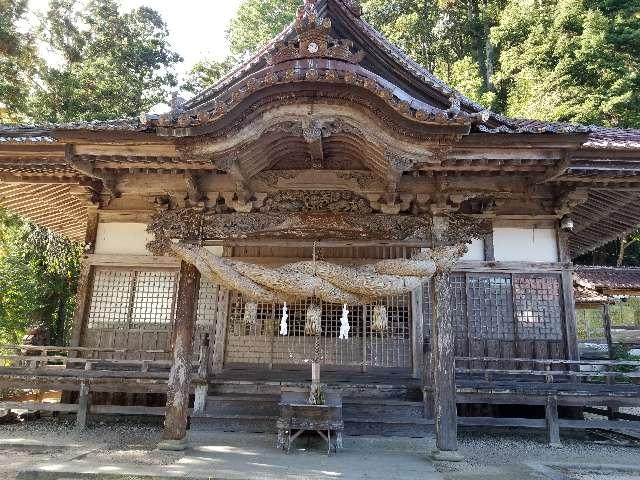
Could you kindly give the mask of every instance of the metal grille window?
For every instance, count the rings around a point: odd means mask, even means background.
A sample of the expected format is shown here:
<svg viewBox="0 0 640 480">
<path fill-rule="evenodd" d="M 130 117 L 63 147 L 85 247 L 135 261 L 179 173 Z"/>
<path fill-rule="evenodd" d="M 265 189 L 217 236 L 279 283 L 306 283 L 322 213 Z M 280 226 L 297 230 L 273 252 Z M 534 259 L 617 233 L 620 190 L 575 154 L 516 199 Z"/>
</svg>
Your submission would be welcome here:
<svg viewBox="0 0 640 480">
<path fill-rule="evenodd" d="M 177 272 L 169 271 L 98 269 L 95 273 L 88 316 L 88 328 L 163 328 L 170 329 L 173 322 L 175 305 L 175 295 L 177 287 Z"/>
<path fill-rule="evenodd" d="M 469 336 L 474 339 L 497 340 L 514 340 L 513 305 L 510 276 L 494 276 L 468 275 L 468 281 L 469 297 L 468 301 L 469 315 Z"/>
<path fill-rule="evenodd" d="M 515 317 L 517 324 L 518 339 L 529 340 L 559 340 L 563 339 L 562 328 L 562 313 L 560 301 L 560 282 L 558 276 L 546 275 L 513 275 L 513 290 Z"/>
</svg>

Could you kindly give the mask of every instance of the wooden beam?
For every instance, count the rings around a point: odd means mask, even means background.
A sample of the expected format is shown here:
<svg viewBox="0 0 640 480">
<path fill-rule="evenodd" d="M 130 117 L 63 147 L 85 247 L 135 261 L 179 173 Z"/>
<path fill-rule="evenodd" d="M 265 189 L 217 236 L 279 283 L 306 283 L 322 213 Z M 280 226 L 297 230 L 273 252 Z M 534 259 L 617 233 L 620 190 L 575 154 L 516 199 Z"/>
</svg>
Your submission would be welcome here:
<svg viewBox="0 0 640 480">
<path fill-rule="evenodd" d="M 99 207 L 96 206 L 87 208 L 87 227 L 84 240 L 85 248 L 85 252 L 88 254 L 93 254 L 95 250 L 99 221 L 98 208 Z"/>
<path fill-rule="evenodd" d="M 191 377 L 191 361 L 193 353 L 193 340 L 197 309 L 197 303 L 200 280 L 200 273 L 195 266 L 182 261 L 181 265 L 177 301 L 175 328 L 175 340 L 173 352 L 173 364 L 167 386 L 167 408 L 164 425 L 163 440 L 158 447 L 173 449 L 185 446 Z"/>
</svg>

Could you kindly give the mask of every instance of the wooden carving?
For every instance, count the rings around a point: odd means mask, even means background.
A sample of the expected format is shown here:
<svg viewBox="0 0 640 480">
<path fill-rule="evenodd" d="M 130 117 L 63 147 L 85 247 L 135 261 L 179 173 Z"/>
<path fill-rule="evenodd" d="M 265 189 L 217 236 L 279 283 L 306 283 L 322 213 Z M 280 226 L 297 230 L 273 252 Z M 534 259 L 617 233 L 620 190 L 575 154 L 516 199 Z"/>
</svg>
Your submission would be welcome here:
<svg viewBox="0 0 640 480">
<path fill-rule="evenodd" d="M 369 203 L 366 199 L 348 191 L 281 191 L 268 196 L 259 211 L 265 213 L 306 212 L 355 213 L 369 214 L 373 211 Z"/>
</svg>

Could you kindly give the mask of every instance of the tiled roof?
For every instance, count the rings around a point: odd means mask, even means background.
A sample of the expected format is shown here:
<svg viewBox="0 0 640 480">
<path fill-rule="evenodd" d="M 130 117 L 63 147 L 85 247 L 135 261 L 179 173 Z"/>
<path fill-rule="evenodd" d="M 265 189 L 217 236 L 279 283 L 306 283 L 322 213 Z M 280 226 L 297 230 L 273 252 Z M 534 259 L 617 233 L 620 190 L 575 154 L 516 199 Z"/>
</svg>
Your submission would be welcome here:
<svg viewBox="0 0 640 480">
<path fill-rule="evenodd" d="M 574 295 L 576 304 L 600 304 L 606 302 L 608 299 L 608 297 L 598 292 L 594 289 L 578 283 L 574 281 Z"/>
<path fill-rule="evenodd" d="M 583 284 L 599 290 L 605 289 L 610 290 L 638 290 L 640 293 L 640 267 L 617 267 L 595 266 L 576 266 L 575 271 L 575 275 Z"/>
</svg>

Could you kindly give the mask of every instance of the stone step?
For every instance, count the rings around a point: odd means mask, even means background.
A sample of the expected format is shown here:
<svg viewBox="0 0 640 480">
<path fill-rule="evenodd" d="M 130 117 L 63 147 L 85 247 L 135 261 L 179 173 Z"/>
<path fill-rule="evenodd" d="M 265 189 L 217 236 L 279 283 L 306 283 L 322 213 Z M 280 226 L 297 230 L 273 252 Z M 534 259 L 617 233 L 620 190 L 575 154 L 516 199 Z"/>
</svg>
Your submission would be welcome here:
<svg viewBox="0 0 640 480">
<path fill-rule="evenodd" d="M 361 417 L 378 418 L 382 417 L 407 418 L 423 418 L 423 406 L 421 402 L 417 402 L 395 399 L 377 399 L 345 398 L 343 402 L 343 415 L 346 420 L 352 417 Z M 207 397 L 205 412 L 214 415 L 279 415 L 279 395 L 213 395 Z"/>
<path fill-rule="evenodd" d="M 345 420 L 345 435 L 401 436 L 406 437 L 424 437 L 432 434 L 434 430 L 433 420 L 418 418 L 402 418 L 388 417 L 384 418 L 352 417 Z M 214 431 L 247 432 L 256 433 L 275 433 L 277 416 L 257 415 L 216 415 L 206 414 L 191 419 L 191 431 L 195 433 L 203 433 Z"/>
</svg>

